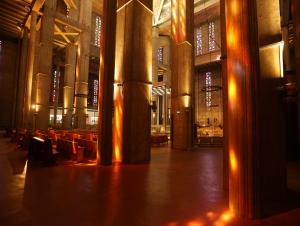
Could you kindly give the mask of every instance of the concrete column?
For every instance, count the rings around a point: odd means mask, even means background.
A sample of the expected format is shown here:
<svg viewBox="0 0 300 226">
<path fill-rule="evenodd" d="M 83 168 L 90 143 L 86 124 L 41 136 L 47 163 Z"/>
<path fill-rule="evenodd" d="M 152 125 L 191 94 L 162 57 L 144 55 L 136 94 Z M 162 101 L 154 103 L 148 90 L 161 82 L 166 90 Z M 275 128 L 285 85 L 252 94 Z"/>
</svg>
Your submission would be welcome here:
<svg viewBox="0 0 300 226">
<path fill-rule="evenodd" d="M 279 91 L 282 86 L 282 67 L 282 41 L 280 23 L 279 1 L 269 0 L 259 0 L 255 1 L 247 0 L 226 0 L 227 8 L 226 16 L 227 52 L 227 62 L 228 107 L 227 109 L 228 123 L 229 171 L 229 202 L 230 208 L 236 215 L 247 218 L 259 218 L 272 213 L 271 206 L 280 206 L 286 190 L 286 170 L 284 144 L 284 134 L 283 95 Z"/>
<path fill-rule="evenodd" d="M 40 42 L 39 49 L 39 54 L 38 71 L 36 79 L 36 101 L 35 128 L 43 130 L 47 130 L 49 123 L 49 104 L 50 88 L 52 72 L 52 55 L 53 47 L 54 25 L 54 16 L 56 8 L 56 0 L 46 0 L 44 4 L 44 8 L 41 26 Z"/>
<path fill-rule="evenodd" d="M 80 17 L 79 22 L 86 27 L 81 33 L 80 38 L 78 56 L 77 67 L 78 65 L 78 70 L 76 75 L 75 96 L 75 127 L 79 129 L 86 129 L 87 105 L 88 87 L 89 65 L 89 61 L 91 36 L 91 32 L 92 0 L 86 0 L 84 1 L 80 1 Z"/>
<path fill-rule="evenodd" d="M 153 47 L 152 58 L 152 79 L 153 83 L 157 82 L 158 64 L 158 60 L 157 56 L 159 45 L 159 28 L 157 27 L 153 27 L 152 30 L 152 43 Z"/>
<path fill-rule="evenodd" d="M 167 130 L 167 126 L 168 110 L 168 105 L 167 90 L 167 86 L 165 86 L 164 89 L 165 93 L 164 94 L 164 122 L 163 120 L 164 126 L 164 131 L 166 134 Z"/>
<path fill-rule="evenodd" d="M 65 68 L 64 83 L 64 107 L 63 128 L 66 129 L 71 129 L 72 127 L 72 116 L 73 112 L 74 96 L 75 75 L 76 65 L 76 56 L 77 50 L 75 45 L 70 43 L 66 48 Z"/>
<path fill-rule="evenodd" d="M 75 21 L 78 21 L 79 19 L 80 8 L 80 4 L 79 1 L 81 0 L 74 0 L 75 4 L 77 5 L 77 9 L 75 8 L 70 8 L 69 11 L 69 18 Z"/>
<path fill-rule="evenodd" d="M 104 0 L 103 5 L 103 13 L 102 20 L 101 37 L 100 60 L 100 65 L 98 105 L 98 131 L 99 135 L 98 144 L 98 163 L 105 165 L 112 164 L 112 129 L 113 107 L 113 93 L 114 77 L 115 61 L 116 27 L 116 20 L 117 0 Z"/>
<path fill-rule="evenodd" d="M 300 17 L 299 13 L 300 7 L 300 2 L 297 0 L 292 0 L 292 11 L 293 23 L 295 35 L 295 65 L 296 77 L 297 87 L 299 91 L 300 89 Z M 298 157 L 300 160 L 300 103 L 299 101 L 297 102 L 298 104 Z M 298 92 L 298 99 L 299 99 L 300 92 Z"/>
<path fill-rule="evenodd" d="M 25 112 L 24 110 L 25 116 L 24 127 L 26 127 L 33 128 L 32 113 L 33 108 L 32 107 L 35 103 L 32 104 L 32 92 L 33 74 L 34 64 L 36 63 L 35 60 L 36 37 L 36 31 L 37 13 L 33 11 L 31 14 L 30 35 L 28 48 L 28 52 L 27 63 L 28 61 L 27 68 L 27 75 L 26 82 L 25 95 L 24 106 Z"/>
<path fill-rule="evenodd" d="M 115 84 L 114 97 L 115 103 L 113 132 L 114 152 L 114 159 L 126 163 L 136 163 L 149 162 L 150 158 L 150 128 L 151 124 L 150 111 L 150 105 L 152 78 L 152 0 L 122 0 L 118 1 L 117 20 L 116 50 L 115 71 Z"/>
<path fill-rule="evenodd" d="M 193 62 L 193 45 L 192 41 L 193 31 L 193 2 L 186 0 L 172 0 L 171 4 L 172 10 L 171 22 L 172 40 L 172 80 L 171 84 L 172 90 L 172 98 L 171 102 L 172 106 L 172 148 L 179 149 L 189 149 L 192 145 L 192 93 L 193 89 L 192 86 L 194 65 Z"/>
<path fill-rule="evenodd" d="M 38 29 L 40 30 L 36 31 L 36 36 L 34 58 L 34 62 L 32 82 L 32 87 L 31 98 L 32 108 L 30 114 L 30 115 L 31 128 L 34 128 L 36 123 L 36 114 L 37 107 L 36 103 L 37 89 L 37 78 L 39 67 L 39 63 L 38 65 L 39 59 L 39 51 L 40 43 L 41 29 Z"/>
<path fill-rule="evenodd" d="M 228 103 L 228 94 L 227 96 L 228 91 L 227 78 L 227 49 L 226 28 L 226 12 L 225 1 L 227 0 L 220 0 L 220 4 L 221 30 L 221 62 L 222 66 L 221 70 L 222 78 L 222 87 L 223 109 L 223 186 L 224 190 L 228 191 L 229 187 L 229 157 L 228 136 L 229 136 L 228 131 L 228 117 L 227 113 Z"/>
<path fill-rule="evenodd" d="M 16 124 L 17 128 L 23 128 L 24 126 L 24 118 L 25 114 L 24 103 L 24 99 L 26 87 L 26 70 L 27 66 L 28 46 L 29 42 L 28 35 L 28 30 L 26 27 L 24 30 L 22 42 L 21 51 L 20 63 L 19 74 L 18 88 L 17 99 L 17 111 Z"/>
<path fill-rule="evenodd" d="M 57 112 L 58 108 L 59 94 L 60 78 L 60 68 L 58 64 L 56 67 L 56 73 L 55 84 L 56 82 L 55 93 L 56 95 L 54 100 L 53 103 L 53 109 L 54 115 L 53 113 L 54 117 L 53 124 L 56 128 L 57 124 Z"/>
</svg>

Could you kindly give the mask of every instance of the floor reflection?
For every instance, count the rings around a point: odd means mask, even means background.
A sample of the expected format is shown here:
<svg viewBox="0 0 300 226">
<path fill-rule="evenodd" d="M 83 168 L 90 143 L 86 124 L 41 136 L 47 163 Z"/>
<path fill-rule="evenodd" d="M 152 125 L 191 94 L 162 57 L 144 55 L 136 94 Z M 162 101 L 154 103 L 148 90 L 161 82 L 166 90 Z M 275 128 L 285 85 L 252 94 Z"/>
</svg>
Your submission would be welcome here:
<svg viewBox="0 0 300 226">
<path fill-rule="evenodd" d="M 222 191 L 222 154 L 220 150 L 172 151 L 166 147 L 152 148 L 152 160 L 150 164 L 134 165 L 123 165 L 115 164 L 111 166 L 101 167 L 92 164 L 62 165 L 50 167 L 30 167 L 22 157 L 23 153 L 15 150 L 15 146 L 0 139 L 0 226 L 67 226 L 200 226 L 235 226 L 240 225 L 244 226 L 257 225 L 292 225 L 291 222 L 299 222 L 300 210 L 296 209 L 287 213 L 262 221 L 242 221 L 234 217 L 227 209 L 227 194 Z M 20 158 L 15 158 L 17 152 Z"/>
</svg>

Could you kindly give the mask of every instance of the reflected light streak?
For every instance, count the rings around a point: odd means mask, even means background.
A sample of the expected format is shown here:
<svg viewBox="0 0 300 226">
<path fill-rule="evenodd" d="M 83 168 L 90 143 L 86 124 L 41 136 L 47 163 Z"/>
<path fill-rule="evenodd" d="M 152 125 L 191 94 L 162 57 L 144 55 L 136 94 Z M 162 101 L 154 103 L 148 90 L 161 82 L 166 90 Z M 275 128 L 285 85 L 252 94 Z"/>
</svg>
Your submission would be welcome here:
<svg viewBox="0 0 300 226">
<path fill-rule="evenodd" d="M 186 95 L 184 96 L 183 97 L 183 103 L 185 108 L 186 108 L 190 107 L 190 103 L 191 97 L 187 95 Z"/>
<path fill-rule="evenodd" d="M 188 220 L 183 222 L 181 221 L 172 221 L 166 224 L 163 225 L 168 226 L 177 226 L 181 225 L 186 226 L 227 226 L 234 220 L 235 216 L 232 211 L 228 210 L 224 210 L 226 211 L 219 212 L 219 213 L 211 211 L 207 212 L 206 215 L 206 219 L 199 217 L 201 218 L 196 218 L 192 220 Z"/>
<path fill-rule="evenodd" d="M 114 93 L 114 106 L 115 110 L 114 115 L 113 134 L 113 161 L 116 162 L 121 162 L 122 160 L 121 154 L 122 150 L 121 151 L 122 143 L 122 120 L 123 116 L 122 101 L 122 93 L 121 95 L 122 89 L 121 91 L 122 88 L 118 86 L 115 86 Z"/>
<path fill-rule="evenodd" d="M 226 211 L 228 212 L 223 213 L 221 216 L 222 221 L 226 222 L 230 222 L 234 217 L 234 214 L 230 211 Z"/>
<path fill-rule="evenodd" d="M 280 77 L 283 78 L 284 78 L 284 61 L 283 57 L 284 45 L 284 41 L 283 41 L 279 43 L 280 47 Z"/>
<path fill-rule="evenodd" d="M 233 26 L 229 26 L 227 34 L 227 42 L 228 48 L 233 48 L 237 43 L 236 44 L 237 40 L 237 33 L 234 27 Z"/>
<path fill-rule="evenodd" d="M 216 213 L 212 212 L 208 212 L 206 215 L 209 220 L 213 220 L 217 217 Z"/>
<path fill-rule="evenodd" d="M 179 9 L 178 7 L 179 13 L 179 25 L 178 30 L 179 28 L 179 39 L 178 41 L 180 42 L 184 42 L 186 39 L 186 33 L 185 31 L 186 29 L 185 25 L 186 21 L 186 17 L 185 13 L 186 9 L 186 1 L 184 0 L 180 0 L 179 3 Z M 178 25 L 178 20 L 177 22 L 177 27 Z"/>
<path fill-rule="evenodd" d="M 22 173 L 22 178 L 25 178 L 26 176 L 27 171 L 28 167 L 28 161 L 27 159 Z"/>
<path fill-rule="evenodd" d="M 195 221 L 191 221 L 187 223 L 187 226 L 205 226 L 201 223 L 203 222 Z"/>
<path fill-rule="evenodd" d="M 237 0 L 232 0 L 231 3 L 230 8 L 233 16 L 234 14 L 236 16 L 238 14 L 239 10 L 239 5 Z"/>
<path fill-rule="evenodd" d="M 228 90 L 229 94 L 227 95 L 229 95 L 229 99 L 231 103 L 231 104 L 235 102 L 236 101 L 237 93 L 237 89 L 236 84 L 233 78 L 232 77 L 234 76 L 231 76 L 230 80 L 229 78 Z"/>
<path fill-rule="evenodd" d="M 232 149 L 231 148 L 229 153 L 230 163 L 230 168 L 233 173 L 235 173 L 237 170 L 238 165 L 237 160 L 235 153 L 236 152 Z"/>
</svg>

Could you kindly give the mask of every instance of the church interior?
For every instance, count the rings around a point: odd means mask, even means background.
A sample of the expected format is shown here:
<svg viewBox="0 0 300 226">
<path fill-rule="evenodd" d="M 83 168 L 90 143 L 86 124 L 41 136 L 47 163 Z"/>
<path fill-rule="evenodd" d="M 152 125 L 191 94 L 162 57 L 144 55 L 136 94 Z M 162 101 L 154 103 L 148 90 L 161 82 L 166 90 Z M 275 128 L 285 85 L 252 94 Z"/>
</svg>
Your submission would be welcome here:
<svg viewBox="0 0 300 226">
<path fill-rule="evenodd" d="M 7 226 L 237 226 L 300 226 L 300 1 L 295 0 L 0 0 L 0 225 Z"/>
</svg>

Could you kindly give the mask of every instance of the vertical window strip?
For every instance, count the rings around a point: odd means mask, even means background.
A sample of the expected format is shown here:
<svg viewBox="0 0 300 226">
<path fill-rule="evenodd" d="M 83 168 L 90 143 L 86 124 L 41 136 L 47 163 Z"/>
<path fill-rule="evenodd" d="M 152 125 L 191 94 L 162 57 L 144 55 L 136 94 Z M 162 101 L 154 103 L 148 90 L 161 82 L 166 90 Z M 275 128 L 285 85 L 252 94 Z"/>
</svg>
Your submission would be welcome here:
<svg viewBox="0 0 300 226">
<path fill-rule="evenodd" d="M 210 72 L 206 72 L 205 84 L 206 86 L 206 106 L 208 111 L 212 110 L 211 109 L 212 103 L 212 94 L 211 90 L 212 82 L 212 73 Z"/>
<path fill-rule="evenodd" d="M 215 30 L 215 23 L 216 22 L 213 21 L 209 22 L 208 27 L 209 28 L 208 31 L 208 38 L 209 38 L 208 42 L 209 46 L 209 50 L 210 52 L 215 50 L 216 48 L 215 37 L 216 39 Z"/>
<path fill-rule="evenodd" d="M 67 6 L 66 11 L 66 17 L 69 18 L 70 14 L 70 7 Z"/>
<path fill-rule="evenodd" d="M 94 42 L 95 46 L 99 47 L 100 49 L 100 45 L 101 31 L 101 27 L 102 23 L 101 18 L 100 16 L 96 16 L 95 23 L 95 40 Z"/>
<path fill-rule="evenodd" d="M 159 64 L 163 64 L 163 47 L 159 47 L 158 50 L 157 54 L 158 62 Z"/>
<path fill-rule="evenodd" d="M 56 96 L 57 84 L 58 86 L 57 81 L 58 74 L 57 70 L 54 71 L 53 84 L 53 89 L 52 102 L 54 103 L 56 100 Z"/>
<path fill-rule="evenodd" d="M 202 33 L 202 27 L 200 27 L 196 29 L 196 55 L 199 56 L 197 55 L 202 55 L 203 53 L 203 43 L 202 36 L 203 38 Z"/>
<path fill-rule="evenodd" d="M 98 80 L 94 80 L 93 85 L 93 106 L 97 106 L 98 104 L 98 87 L 99 83 Z"/>
</svg>

